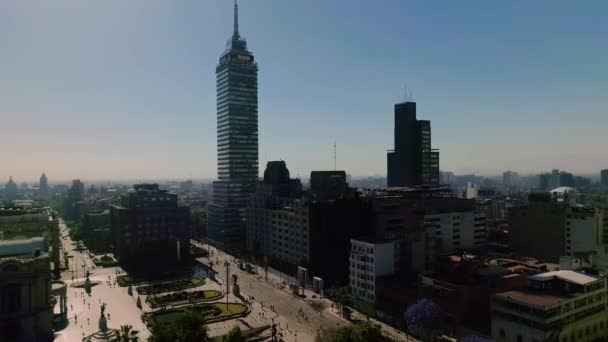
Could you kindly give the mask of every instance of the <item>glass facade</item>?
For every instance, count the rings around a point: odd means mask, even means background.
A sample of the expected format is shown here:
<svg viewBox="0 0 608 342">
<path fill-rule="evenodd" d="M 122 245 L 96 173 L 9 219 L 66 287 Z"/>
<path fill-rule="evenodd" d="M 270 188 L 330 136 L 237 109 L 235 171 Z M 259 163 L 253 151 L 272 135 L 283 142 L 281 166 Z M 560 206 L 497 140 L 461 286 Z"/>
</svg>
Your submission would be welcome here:
<svg viewBox="0 0 608 342">
<path fill-rule="evenodd" d="M 245 236 L 245 216 L 249 198 L 254 191 L 258 176 L 258 97 L 257 80 L 258 68 L 253 55 L 247 48 L 247 43 L 238 33 L 237 8 L 235 4 L 235 31 L 219 61 L 216 68 L 217 86 L 217 139 L 218 181 L 213 183 L 211 202 L 209 206 L 208 236 L 216 242 L 227 247 L 241 248 L 244 244 Z"/>
<path fill-rule="evenodd" d="M 387 153 L 387 186 L 392 187 L 427 185 L 439 185 L 439 151 L 431 148 L 431 125 L 429 120 L 416 120 L 416 102 L 406 102 L 395 105 L 395 128 L 394 135 L 395 143 L 394 150 Z"/>
</svg>

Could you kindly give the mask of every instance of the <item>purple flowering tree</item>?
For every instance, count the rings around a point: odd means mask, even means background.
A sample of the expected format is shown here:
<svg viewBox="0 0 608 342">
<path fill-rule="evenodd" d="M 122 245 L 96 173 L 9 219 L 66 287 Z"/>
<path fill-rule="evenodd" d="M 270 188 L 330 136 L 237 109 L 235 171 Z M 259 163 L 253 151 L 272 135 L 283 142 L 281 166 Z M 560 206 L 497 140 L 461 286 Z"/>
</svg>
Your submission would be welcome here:
<svg viewBox="0 0 608 342">
<path fill-rule="evenodd" d="M 444 322 L 444 314 L 438 305 L 429 299 L 420 299 L 420 300 L 406 309 L 404 316 L 408 331 L 420 337 L 425 341 L 432 341 L 435 335 L 442 330 Z"/>
</svg>

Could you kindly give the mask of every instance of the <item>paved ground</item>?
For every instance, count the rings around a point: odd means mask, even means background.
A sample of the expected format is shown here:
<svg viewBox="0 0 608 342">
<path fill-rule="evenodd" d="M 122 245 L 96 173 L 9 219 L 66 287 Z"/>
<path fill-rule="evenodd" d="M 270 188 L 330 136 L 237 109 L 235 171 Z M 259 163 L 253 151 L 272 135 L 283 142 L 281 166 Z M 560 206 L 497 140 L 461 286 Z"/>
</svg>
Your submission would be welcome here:
<svg viewBox="0 0 608 342">
<path fill-rule="evenodd" d="M 64 223 L 60 221 L 61 235 L 68 236 L 62 240 L 63 250 L 73 257 L 69 259 L 69 270 L 62 273 L 62 278 L 68 285 L 67 290 L 68 324 L 66 328 L 56 333 L 56 341 L 80 341 L 83 337 L 98 331 L 98 322 L 100 315 L 100 306 L 102 302 L 107 304 L 106 310 L 109 328 L 118 328 L 124 324 L 132 325 L 135 330 L 139 330 L 140 337 L 146 339 L 150 334 L 141 320 L 142 311 L 136 307 L 136 297 L 129 296 L 126 288 L 121 288 L 114 284 L 116 279 L 116 272 L 121 270 L 115 267 L 109 268 L 95 267 L 90 257 L 86 254 L 74 250 L 74 245 L 68 235 L 67 229 Z M 74 288 L 72 284 L 84 281 L 86 269 L 91 273 L 90 280 L 100 282 L 100 284 L 93 287 L 90 296 L 85 293 L 84 289 Z M 72 274 L 75 279 L 72 281 Z"/>
<path fill-rule="evenodd" d="M 297 332 L 297 341 L 312 341 L 320 329 L 336 328 L 351 323 L 339 317 L 339 313 L 332 309 L 332 302 L 325 298 L 321 299 L 310 289 L 304 290 L 305 298 L 303 299 L 293 296 L 289 291 L 287 287 L 281 288 L 279 284 L 283 282 L 294 283 L 295 279 L 283 273 L 270 269 L 266 281 L 262 267 L 257 267 L 258 274 L 252 275 L 247 272 L 238 269 L 233 257 L 209 245 L 194 242 L 198 245 L 213 252 L 210 258 L 199 258 L 200 261 L 207 264 L 211 261 L 216 265 L 223 265 L 226 260 L 231 262 L 230 273 L 235 273 L 239 276 L 242 292 L 247 296 L 253 296 L 256 300 L 255 308 L 259 307 L 261 302 L 265 307 L 273 304 L 276 312 L 279 316 L 277 320 L 284 332 L 286 341 L 295 341 Z M 381 326 L 383 334 L 397 341 L 417 341 L 414 338 L 388 325 L 372 319 L 373 323 Z M 225 266 L 213 266 L 220 276 L 225 275 Z M 353 311 L 353 319 L 367 319 L 361 314 Z M 304 312 L 305 319 L 298 314 L 300 308 Z M 319 307 L 325 307 L 319 313 Z M 317 303 L 313 307 L 312 303 Z"/>
<path fill-rule="evenodd" d="M 313 298 L 314 293 L 306 289 L 305 300 L 292 295 L 286 288 L 280 290 L 279 283 L 287 278 L 272 269 L 266 281 L 262 274 L 253 275 L 238 269 L 233 257 L 206 245 L 204 247 L 214 251 L 210 258 L 200 258 L 200 262 L 207 264 L 213 261 L 215 270 L 219 272 L 217 281 L 208 280 L 203 286 L 188 290 L 214 289 L 225 292 L 225 271 L 224 262 L 229 260 L 231 274 L 238 274 L 242 296 L 250 303 L 251 314 L 243 318 L 208 325 L 210 336 L 225 334 L 236 325 L 244 329 L 277 323 L 285 342 L 300 341 L 313 341 L 318 331 L 350 324 L 331 309 L 331 302 L 325 299 Z M 124 324 L 132 325 L 138 331 L 142 340 L 146 340 L 150 333 L 141 320 L 141 315 L 152 310 L 145 302 L 145 296 L 141 296 L 142 310 L 136 307 L 137 292 L 133 289 L 134 296 L 129 296 L 127 288 L 120 287 L 115 284 L 117 274 L 125 273 L 118 267 L 107 268 L 95 267 L 88 252 L 78 252 L 68 235 L 68 231 L 64 223 L 60 222 L 61 235 L 66 237 L 62 242 L 63 248 L 70 254 L 69 269 L 61 274 L 68 285 L 67 291 L 68 299 L 68 325 L 62 330 L 56 333 L 56 341 L 66 342 L 77 341 L 97 331 L 101 303 L 105 303 L 109 327 L 117 329 Z M 85 281 L 85 271 L 91 272 L 90 280 L 100 282 L 93 288 L 90 296 L 82 289 L 74 288 L 71 284 Z M 405 335 L 383 324 L 383 331 L 389 336 L 402 341 L 406 339 Z M 242 302 L 230 293 L 227 298 L 231 302 Z M 289 282 L 294 280 L 287 277 Z M 226 296 L 221 301 L 226 301 Z"/>
</svg>

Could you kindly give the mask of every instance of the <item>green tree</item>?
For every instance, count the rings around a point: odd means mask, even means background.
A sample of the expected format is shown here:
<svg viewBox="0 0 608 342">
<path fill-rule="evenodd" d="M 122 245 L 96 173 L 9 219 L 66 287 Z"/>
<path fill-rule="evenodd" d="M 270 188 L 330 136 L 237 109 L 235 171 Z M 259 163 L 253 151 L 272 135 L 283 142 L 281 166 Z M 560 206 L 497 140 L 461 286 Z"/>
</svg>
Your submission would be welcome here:
<svg viewBox="0 0 608 342">
<path fill-rule="evenodd" d="M 376 326 L 369 324 L 345 326 L 332 331 L 328 330 L 318 334 L 315 339 L 315 342 L 385 342 L 390 341 L 382 335 L 380 329 Z"/>
<path fill-rule="evenodd" d="M 166 324 L 156 323 L 152 325 L 151 330 L 152 335 L 149 339 L 150 342 L 205 342 L 209 341 L 207 329 L 205 325 L 204 318 L 198 313 L 189 309 L 188 311 L 181 313 L 173 324 Z"/>
<path fill-rule="evenodd" d="M 139 333 L 137 330 L 133 330 L 131 325 L 122 325 L 118 331 L 117 338 L 114 340 L 117 342 L 138 342 L 139 340 Z"/>
<path fill-rule="evenodd" d="M 237 326 L 236 326 L 226 335 L 224 336 L 223 341 L 224 342 L 244 342 L 246 341 L 244 337 L 243 336 L 241 329 Z"/>
<path fill-rule="evenodd" d="M 348 287 L 344 286 L 344 287 L 331 288 L 326 291 L 326 296 L 332 300 L 336 304 L 341 316 L 343 315 L 345 307 L 352 306 L 353 302 L 350 296 L 349 292 Z"/>
</svg>

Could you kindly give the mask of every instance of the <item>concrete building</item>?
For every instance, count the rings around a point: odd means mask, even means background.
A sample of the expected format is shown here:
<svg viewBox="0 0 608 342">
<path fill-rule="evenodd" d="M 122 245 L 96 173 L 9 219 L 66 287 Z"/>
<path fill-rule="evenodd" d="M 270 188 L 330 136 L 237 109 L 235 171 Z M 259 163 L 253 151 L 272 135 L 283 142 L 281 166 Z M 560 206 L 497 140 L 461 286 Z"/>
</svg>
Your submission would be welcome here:
<svg viewBox="0 0 608 342">
<path fill-rule="evenodd" d="M 403 102 L 395 105 L 394 146 L 394 150 L 387 152 L 387 187 L 398 187 L 426 185 L 439 185 L 439 151 L 431 148 L 431 128 L 430 121 L 426 120 L 417 120 L 416 115 L 416 102 Z"/>
<path fill-rule="evenodd" d="M 528 277 L 528 285 L 525 289 L 503 292 L 494 295 L 492 302 L 492 338 L 498 342 L 573 341 L 581 342 L 590 341 L 598 341 L 602 338 L 608 336 L 607 295 L 605 278 L 572 270 L 560 270 L 533 275 Z"/>
<path fill-rule="evenodd" d="M 239 250 L 245 248 L 246 225 L 245 220 L 249 198 L 255 191 L 259 176 L 258 163 L 258 66 L 252 53 L 248 50 L 246 41 L 240 35 L 238 29 L 238 4 L 234 4 L 234 32 L 219 60 L 216 70 L 217 86 L 217 140 L 218 180 L 212 184 L 212 194 L 208 209 L 208 222 L 207 233 L 210 240 L 221 247 L 230 250 Z"/>
<path fill-rule="evenodd" d="M 312 171 L 311 176 L 311 189 L 304 193 L 299 179 L 290 179 L 288 169 L 283 161 L 269 162 L 264 175 L 264 181 L 258 184 L 257 191 L 251 198 L 247 212 L 247 249 L 257 256 L 266 258 L 270 265 L 294 276 L 298 267 L 306 267 L 309 278 L 320 277 L 327 287 L 337 284 L 346 285 L 349 280 L 349 272 L 350 238 L 369 234 L 371 227 L 367 202 L 356 196 L 356 192 L 347 185 L 345 171 Z"/>
<path fill-rule="evenodd" d="M 436 241 L 435 246 L 435 250 L 437 255 L 451 254 L 456 252 L 477 249 L 484 245 L 487 239 L 487 229 L 486 216 L 484 213 L 472 210 L 468 211 L 462 211 L 430 213 L 424 216 L 425 226 L 427 230 Z"/>
<path fill-rule="evenodd" d="M 603 189 L 608 189 L 608 169 L 602 169 L 600 175 L 600 179 L 601 185 Z"/>
<path fill-rule="evenodd" d="M 503 186 L 507 188 L 511 188 L 519 184 L 519 178 L 520 178 L 518 173 L 513 171 L 506 171 L 504 172 L 503 173 Z"/>
<path fill-rule="evenodd" d="M 512 208 L 510 215 L 509 245 L 514 252 L 521 256 L 528 256 L 548 261 L 556 261 L 563 255 L 585 258 L 595 253 L 598 248 L 598 237 L 602 229 L 601 210 L 583 207 L 576 204 L 575 189 L 562 187 L 551 192 L 535 193 L 530 194 L 528 204 Z M 543 248 L 538 248 L 538 244 L 542 244 Z"/>
<path fill-rule="evenodd" d="M 50 195 L 47 177 L 45 173 L 42 173 L 42 174 L 39 181 L 39 196 L 45 199 L 48 199 Z"/>
<path fill-rule="evenodd" d="M 51 294 L 51 278 L 50 259 L 48 254 L 44 252 L 45 246 L 42 238 L 20 240 L 0 241 L 0 341 L 50 341 L 54 340 L 53 331 L 53 307 L 54 299 Z M 62 311 L 66 309 L 65 298 L 61 298 Z"/>
<path fill-rule="evenodd" d="M 376 300 L 376 282 L 379 277 L 393 275 L 397 270 L 399 263 L 398 259 L 400 254 L 398 250 L 399 246 L 397 242 L 374 237 L 363 237 L 361 238 L 351 239 L 350 264 L 350 282 L 349 286 L 350 292 L 354 297 L 373 304 Z"/>
<path fill-rule="evenodd" d="M 8 201 L 13 201 L 17 199 L 17 186 L 15 182 L 13 181 L 12 176 L 11 176 L 5 186 L 4 193 L 4 198 Z"/>
<path fill-rule="evenodd" d="M 372 211 L 373 227 L 375 234 L 387 239 L 400 241 L 400 256 L 401 268 L 410 272 L 419 273 L 433 268 L 434 259 L 440 255 L 475 250 L 483 246 L 486 240 L 486 221 L 484 213 L 476 209 L 474 201 L 453 197 L 442 192 L 422 190 L 404 189 L 387 191 L 369 196 Z"/>
<path fill-rule="evenodd" d="M 134 186 L 133 190 L 121 196 L 120 205 L 111 205 L 110 214 L 112 239 L 114 246 L 114 255 L 124 267 L 137 270 L 154 272 L 180 264 L 186 264 L 190 262 L 189 251 L 189 237 L 191 223 L 190 208 L 178 205 L 177 195 L 159 189 L 158 184 L 140 184 Z"/>
</svg>

